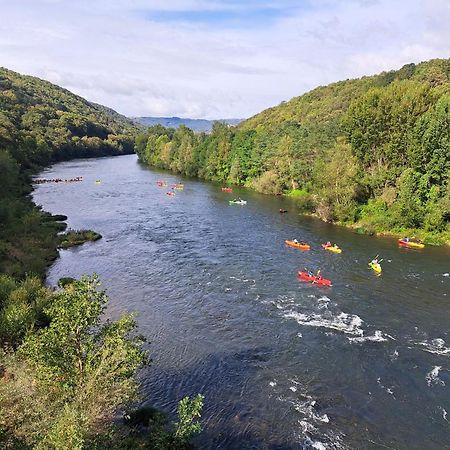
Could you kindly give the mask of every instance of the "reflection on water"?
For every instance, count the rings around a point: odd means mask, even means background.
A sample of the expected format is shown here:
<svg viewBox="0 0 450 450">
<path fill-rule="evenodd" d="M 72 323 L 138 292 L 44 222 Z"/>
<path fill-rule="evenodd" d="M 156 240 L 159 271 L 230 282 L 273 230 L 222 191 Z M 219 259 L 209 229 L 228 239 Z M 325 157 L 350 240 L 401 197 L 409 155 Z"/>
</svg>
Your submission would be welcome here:
<svg viewBox="0 0 450 450">
<path fill-rule="evenodd" d="M 137 164 L 135 155 L 60 163 L 40 174 L 46 178 L 72 178 L 83 175 L 83 183 L 39 184 L 34 193 L 35 201 L 52 213 L 67 214 L 70 228 L 90 228 L 103 234 L 103 240 L 63 252 L 48 273 L 48 282 L 54 285 L 60 276 L 77 276 L 97 272 L 112 300 L 108 313 L 115 317 L 123 311 L 137 311 L 142 332 L 148 336 L 153 364 L 142 376 L 143 400 L 173 412 L 180 398 L 200 392 L 205 395 L 204 431 L 197 439 L 197 444 L 204 449 L 297 449 L 301 448 L 330 449 L 435 449 L 450 448 L 450 425 L 447 413 L 450 409 L 450 276 L 450 253 L 448 248 L 398 249 L 395 239 L 368 237 L 297 215 L 292 200 L 259 195 L 239 188 L 232 193 L 248 201 L 246 206 L 228 205 L 229 195 L 216 185 L 184 178 L 184 189 L 171 198 L 155 182 L 164 178 L 170 184 L 182 180 L 173 174 L 151 171 Z M 318 269 L 334 283 L 330 289 L 299 282 L 296 272 L 305 268 Z M 306 252 L 284 246 L 284 240 L 295 238 L 309 242 L 313 250 Z M 382 276 L 377 277 L 366 265 L 378 253 L 384 259 Z M 319 244 L 331 240 L 344 249 L 340 255 L 322 250 Z M 279 215 L 279 209 L 287 209 L 289 213 Z"/>
</svg>

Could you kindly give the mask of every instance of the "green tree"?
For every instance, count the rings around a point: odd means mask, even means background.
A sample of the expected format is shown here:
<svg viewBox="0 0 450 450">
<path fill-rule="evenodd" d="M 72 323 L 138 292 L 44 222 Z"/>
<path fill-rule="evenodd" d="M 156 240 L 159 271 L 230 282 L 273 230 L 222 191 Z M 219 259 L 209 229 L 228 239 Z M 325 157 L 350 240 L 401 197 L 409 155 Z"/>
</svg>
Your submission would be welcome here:
<svg viewBox="0 0 450 450">
<path fill-rule="evenodd" d="M 132 316 L 126 314 L 116 321 L 103 323 L 101 317 L 107 302 L 107 296 L 98 290 L 99 283 L 95 275 L 70 284 L 55 294 L 48 306 L 44 310 L 50 321 L 49 326 L 28 335 L 16 355 L 4 355 L 2 365 L 11 372 L 10 383 L 0 383 L 0 404 L 3 414 L 1 426 L 14 436 L 39 449 L 81 449 L 89 436 L 105 431 L 110 425 L 117 410 L 136 398 L 137 384 L 134 378 L 136 370 L 145 363 L 145 355 L 141 349 L 143 339 L 135 334 L 136 324 Z M 12 404 L 16 404 L 14 408 L 8 408 Z"/>
</svg>

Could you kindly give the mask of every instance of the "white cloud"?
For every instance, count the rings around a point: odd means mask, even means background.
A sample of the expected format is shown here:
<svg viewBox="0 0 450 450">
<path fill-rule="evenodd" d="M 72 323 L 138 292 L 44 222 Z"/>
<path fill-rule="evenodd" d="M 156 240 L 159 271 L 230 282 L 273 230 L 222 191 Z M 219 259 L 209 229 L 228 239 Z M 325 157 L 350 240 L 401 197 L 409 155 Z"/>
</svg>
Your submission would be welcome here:
<svg viewBox="0 0 450 450">
<path fill-rule="evenodd" d="M 76 2 L 65 0 L 0 0 L 2 19 L 0 23 L 0 64 L 11 69 L 48 79 L 93 101 L 107 105 L 126 115 L 176 115 L 200 118 L 246 117 L 322 84 L 399 67 L 406 63 L 450 55 L 450 8 L 447 0 L 371 0 L 335 1 L 327 0 L 298 2 L 293 0 L 257 2 L 186 0 L 132 0 L 80 0 Z M 195 21 L 170 20 L 172 12 L 199 14 Z M 239 14 L 239 23 L 217 20 L 219 11 Z M 153 12 L 168 12 L 168 19 L 155 18 Z M 265 8 L 264 14 L 256 14 L 258 8 Z"/>
</svg>

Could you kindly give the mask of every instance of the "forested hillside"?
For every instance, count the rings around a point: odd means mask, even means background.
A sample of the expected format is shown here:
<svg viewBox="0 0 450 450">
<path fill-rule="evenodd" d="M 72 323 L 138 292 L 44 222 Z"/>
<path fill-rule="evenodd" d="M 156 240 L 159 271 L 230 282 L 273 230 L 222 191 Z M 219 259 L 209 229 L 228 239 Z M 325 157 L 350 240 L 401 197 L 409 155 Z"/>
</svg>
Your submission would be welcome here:
<svg viewBox="0 0 450 450">
<path fill-rule="evenodd" d="M 450 186 L 448 182 L 450 169 L 450 60 L 432 60 L 418 65 L 409 64 L 396 71 L 385 72 L 379 75 L 344 81 L 317 88 L 306 94 L 264 111 L 233 128 L 216 122 L 210 135 L 196 135 L 184 126 L 176 130 L 155 126 L 139 136 L 136 143 L 136 150 L 141 160 L 149 165 L 169 169 L 185 174 L 218 181 L 245 185 L 268 194 L 282 193 L 298 196 L 301 211 L 315 214 L 324 220 L 347 224 L 356 224 L 369 231 L 401 233 L 409 230 L 427 237 L 430 242 L 450 241 Z"/>
<path fill-rule="evenodd" d="M 0 201 L 0 271 L 20 276 L 27 272 L 42 275 L 48 262 L 56 257 L 56 232 L 61 226 L 38 210 L 27 196 L 29 189 L 29 175 L 36 167 L 45 165 L 51 162 L 78 157 L 100 156 L 129 153 L 133 152 L 134 134 L 138 130 L 128 119 L 105 107 L 90 103 L 84 99 L 46 81 L 33 77 L 21 75 L 0 67 L 0 170 L 1 178 Z"/>
<path fill-rule="evenodd" d="M 129 153 L 133 152 L 131 134 L 136 128 L 128 119 L 104 107 L 91 103 L 72 93 L 48 82 L 34 77 L 21 75 L 0 67 L 0 149 L 9 151 L 14 158 L 24 166 L 41 165 L 53 161 L 82 156 L 97 156 L 121 153 Z"/>
</svg>

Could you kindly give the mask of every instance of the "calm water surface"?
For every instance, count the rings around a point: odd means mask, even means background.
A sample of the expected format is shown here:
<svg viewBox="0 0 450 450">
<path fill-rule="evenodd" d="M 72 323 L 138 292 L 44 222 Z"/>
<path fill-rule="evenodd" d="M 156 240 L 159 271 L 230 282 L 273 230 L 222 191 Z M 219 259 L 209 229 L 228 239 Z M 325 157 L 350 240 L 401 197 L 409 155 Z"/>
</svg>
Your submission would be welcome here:
<svg viewBox="0 0 450 450">
<path fill-rule="evenodd" d="M 142 401 L 174 413 L 178 399 L 201 392 L 205 395 L 202 433 L 195 441 L 203 449 L 450 449 L 450 252 L 449 248 L 400 249 L 394 239 L 360 236 L 342 228 L 299 216 L 289 199 L 273 198 L 236 188 L 233 194 L 222 193 L 219 186 L 146 169 L 132 156 L 72 161 L 55 165 L 39 175 L 46 178 L 84 176 L 84 182 L 37 185 L 34 200 L 49 212 L 68 215 L 69 228 L 91 228 L 103 234 L 103 240 L 63 252 L 48 272 L 48 282 L 55 285 L 59 277 L 98 273 L 111 299 L 108 314 L 116 318 L 122 311 L 137 311 L 141 330 L 148 338 L 153 365 L 142 374 Z M 333 288 L 321 288 L 298 281 L 295 272 L 305 267 L 322 270 L 322 274 L 333 281 Z M 185 183 L 184 189 L 171 198 L 155 183 L 161 179 Z M 312 244 L 310 253 L 285 247 L 284 240 L 296 237 Z M 377 276 L 367 268 L 367 262 L 378 253 L 384 259 L 382 276 Z M 321 250 L 321 242 L 335 241 L 344 249 L 341 255 Z M 227 205 L 229 198 L 239 195 L 249 202 L 245 207 Z M 290 211 L 280 216 L 279 207 Z"/>
</svg>

